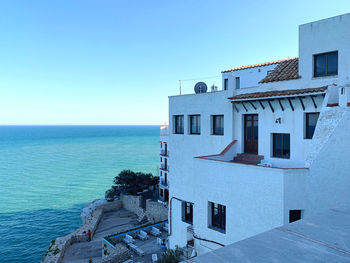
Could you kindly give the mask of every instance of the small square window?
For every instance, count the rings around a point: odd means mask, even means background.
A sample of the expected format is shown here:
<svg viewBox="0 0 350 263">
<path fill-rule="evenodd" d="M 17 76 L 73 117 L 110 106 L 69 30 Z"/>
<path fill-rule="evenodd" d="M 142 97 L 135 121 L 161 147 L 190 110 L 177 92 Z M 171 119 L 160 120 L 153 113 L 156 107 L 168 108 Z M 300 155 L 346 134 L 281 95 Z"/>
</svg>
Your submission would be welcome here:
<svg viewBox="0 0 350 263">
<path fill-rule="evenodd" d="M 182 221 L 186 222 L 187 223 L 193 224 L 193 204 L 189 202 L 182 202 Z"/>
<path fill-rule="evenodd" d="M 177 134 L 183 134 L 184 132 L 184 116 L 182 115 L 175 115 L 174 118 L 174 133 Z"/>
<path fill-rule="evenodd" d="M 331 52 L 322 54 L 314 55 L 314 77 L 330 76 L 339 74 L 338 73 L 338 51 L 334 51 L 336 52 Z"/>
<path fill-rule="evenodd" d="M 290 157 L 290 134 L 274 133 L 273 136 L 273 157 L 289 159 Z"/>
<path fill-rule="evenodd" d="M 302 210 L 290 210 L 289 213 L 289 223 L 290 223 L 300 220 L 302 216 Z"/>
<path fill-rule="evenodd" d="M 200 133 L 200 115 L 190 115 L 189 118 L 189 130 L 190 128 L 189 132 L 190 134 L 194 134 L 199 135 Z"/>
<path fill-rule="evenodd" d="M 319 112 L 314 112 L 316 113 L 306 113 L 305 116 L 305 139 L 312 139 L 315 130 L 319 115 Z"/>
</svg>

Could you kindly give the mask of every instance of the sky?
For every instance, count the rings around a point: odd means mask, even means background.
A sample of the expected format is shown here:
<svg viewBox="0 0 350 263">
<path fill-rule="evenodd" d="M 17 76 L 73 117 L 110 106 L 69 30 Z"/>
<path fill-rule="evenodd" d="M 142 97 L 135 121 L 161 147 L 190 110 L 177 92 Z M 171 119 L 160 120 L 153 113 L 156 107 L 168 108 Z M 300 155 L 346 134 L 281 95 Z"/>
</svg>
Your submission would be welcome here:
<svg viewBox="0 0 350 263">
<path fill-rule="evenodd" d="M 189 80 L 183 82 L 183 93 L 192 93 L 195 82 L 203 80 L 210 86 L 214 83 L 221 87 L 220 71 L 228 68 L 298 56 L 298 25 L 350 12 L 350 1 L 296 0 L 291 1 L 251 0 L 234 1 L 180 0 L 173 1 L 93 0 L 0 0 L 0 125 L 65 125 L 69 124 L 86 125 L 161 125 L 168 122 L 168 96 L 179 94 L 179 80 Z"/>
</svg>

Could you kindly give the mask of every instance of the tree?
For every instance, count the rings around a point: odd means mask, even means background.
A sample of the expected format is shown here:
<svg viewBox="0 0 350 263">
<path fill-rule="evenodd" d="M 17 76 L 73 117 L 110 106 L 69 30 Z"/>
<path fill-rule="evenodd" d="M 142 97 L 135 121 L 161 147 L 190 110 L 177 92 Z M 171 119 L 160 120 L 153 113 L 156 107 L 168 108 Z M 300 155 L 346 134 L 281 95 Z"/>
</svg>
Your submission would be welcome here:
<svg viewBox="0 0 350 263">
<path fill-rule="evenodd" d="M 126 193 L 135 195 L 137 193 L 149 188 L 149 187 L 157 185 L 159 182 L 159 178 L 158 176 L 154 176 L 150 173 L 134 172 L 130 170 L 123 170 L 114 178 L 114 182 L 116 186 L 116 187 L 120 188 L 121 191 Z"/>
</svg>

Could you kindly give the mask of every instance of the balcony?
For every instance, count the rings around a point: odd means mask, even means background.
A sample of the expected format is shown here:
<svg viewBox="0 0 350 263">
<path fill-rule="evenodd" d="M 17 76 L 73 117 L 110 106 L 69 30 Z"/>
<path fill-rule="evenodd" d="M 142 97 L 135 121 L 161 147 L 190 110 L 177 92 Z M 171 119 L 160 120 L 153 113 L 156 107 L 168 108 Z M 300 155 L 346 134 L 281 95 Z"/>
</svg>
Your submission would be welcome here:
<svg viewBox="0 0 350 263">
<path fill-rule="evenodd" d="M 167 181 L 163 179 L 161 179 L 160 182 L 160 186 L 167 188 L 169 187 L 169 181 Z"/>
<path fill-rule="evenodd" d="M 168 136 L 169 135 L 169 131 L 168 126 L 161 126 L 160 129 L 160 136 Z"/>
<path fill-rule="evenodd" d="M 169 165 L 161 164 L 160 169 L 163 171 L 169 172 Z"/>
<path fill-rule="evenodd" d="M 162 149 L 160 153 L 161 156 L 168 157 L 169 153 L 169 151 L 168 150 L 164 150 Z"/>
</svg>

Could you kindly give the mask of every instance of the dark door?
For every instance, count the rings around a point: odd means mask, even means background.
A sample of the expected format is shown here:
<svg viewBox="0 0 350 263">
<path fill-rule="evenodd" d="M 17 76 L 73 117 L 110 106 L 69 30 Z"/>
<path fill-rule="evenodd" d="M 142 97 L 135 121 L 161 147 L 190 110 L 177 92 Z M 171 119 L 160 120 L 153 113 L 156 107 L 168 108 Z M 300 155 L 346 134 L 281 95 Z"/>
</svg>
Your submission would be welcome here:
<svg viewBox="0 0 350 263">
<path fill-rule="evenodd" d="M 164 144 L 165 148 L 165 155 L 167 156 L 168 155 L 167 152 L 167 143 Z"/>
<path fill-rule="evenodd" d="M 247 153 L 254 154 L 258 154 L 258 114 L 250 114 L 248 115 L 244 115 L 244 152 Z"/>
</svg>

